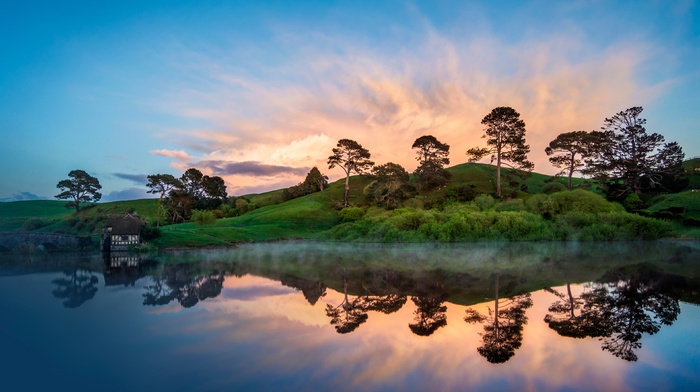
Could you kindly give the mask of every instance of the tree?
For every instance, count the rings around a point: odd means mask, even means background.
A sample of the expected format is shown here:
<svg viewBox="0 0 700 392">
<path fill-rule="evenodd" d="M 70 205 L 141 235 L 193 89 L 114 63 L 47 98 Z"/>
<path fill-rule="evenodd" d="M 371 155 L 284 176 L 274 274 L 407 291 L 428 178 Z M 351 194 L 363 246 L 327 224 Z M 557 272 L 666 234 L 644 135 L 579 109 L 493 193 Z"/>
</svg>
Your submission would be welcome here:
<svg viewBox="0 0 700 392">
<path fill-rule="evenodd" d="M 204 176 L 201 171 L 195 168 L 190 168 L 186 171 L 185 171 L 181 177 L 182 189 L 189 195 L 195 198 L 195 200 L 199 200 L 203 195 L 203 180 Z"/>
<path fill-rule="evenodd" d="M 322 174 L 317 167 L 313 167 L 303 182 L 283 190 L 283 199 L 286 201 L 312 193 L 321 191 L 327 187 L 328 183 L 328 177 Z"/>
<path fill-rule="evenodd" d="M 619 112 L 610 118 L 605 119 L 603 127 L 603 141 L 607 148 L 599 148 L 590 163 L 591 170 L 596 176 L 601 184 L 605 186 L 609 197 L 623 199 L 632 192 L 640 197 L 646 189 L 659 187 L 666 177 L 678 177 L 682 172 L 682 163 L 684 156 L 682 149 L 676 142 L 666 143 L 664 137 L 658 133 L 647 134 L 645 127 L 646 119 L 640 118 L 643 107 L 633 107 L 623 111 Z"/>
<path fill-rule="evenodd" d="M 323 191 L 328 185 L 328 177 L 322 174 L 318 168 L 314 166 L 307 175 L 303 183 L 305 188 L 308 193 L 311 193 L 319 191 Z"/>
<path fill-rule="evenodd" d="M 205 175 L 202 179 L 202 189 L 206 200 L 203 200 L 202 206 L 211 209 L 216 208 L 226 201 L 227 196 L 226 186 L 224 180 L 218 176 L 214 176 L 210 177 Z"/>
<path fill-rule="evenodd" d="M 395 207 L 397 203 L 412 196 L 415 190 L 413 186 L 409 184 L 409 174 L 403 167 L 397 164 L 390 162 L 384 165 L 374 166 L 372 174 L 375 180 L 368 188 L 368 195 L 372 196 L 378 204 L 391 208 Z"/>
<path fill-rule="evenodd" d="M 591 157 L 594 153 L 594 149 L 599 144 L 600 140 L 597 136 L 598 132 L 589 133 L 584 131 L 574 131 L 560 134 L 553 140 L 549 144 L 545 151 L 548 156 L 550 156 L 549 160 L 555 167 L 563 169 L 558 175 L 565 173 L 569 174 L 567 185 L 570 191 L 572 188 L 572 177 L 574 172 L 581 171 L 585 168 L 585 160 Z"/>
<path fill-rule="evenodd" d="M 350 333 L 355 330 L 368 319 L 368 315 L 362 305 L 362 301 L 359 296 L 350 302 L 348 295 L 348 285 L 347 270 L 343 268 L 343 277 L 344 299 L 337 307 L 327 303 L 325 311 L 327 316 L 331 319 L 330 324 L 335 326 L 337 333 L 342 334 Z"/>
<path fill-rule="evenodd" d="M 68 174 L 69 178 L 58 182 L 57 186 L 62 192 L 54 197 L 58 199 L 73 199 L 73 201 L 66 204 L 66 208 L 75 207 L 77 213 L 80 211 L 80 203 L 93 201 L 98 202 L 101 198 L 101 193 L 97 191 L 102 188 L 97 178 L 91 176 L 83 170 L 73 170 Z"/>
<path fill-rule="evenodd" d="M 337 142 L 337 147 L 332 149 L 333 153 L 328 159 L 329 170 L 337 166 L 343 169 L 346 174 L 344 201 L 344 207 L 349 207 L 349 178 L 352 172 L 354 172 L 359 175 L 363 174 L 375 164 L 369 160 L 371 155 L 368 150 L 364 148 L 357 142 L 349 139 L 342 139 Z"/>
<path fill-rule="evenodd" d="M 440 142 L 433 135 L 426 135 L 420 137 L 414 141 L 412 148 L 417 150 L 417 159 L 419 163 L 418 168 L 414 172 L 422 189 L 429 189 L 445 185 L 451 177 L 451 173 L 444 169 L 444 166 L 449 164 L 449 145 Z"/>
<path fill-rule="evenodd" d="M 497 107 L 482 119 L 481 123 L 486 126 L 483 137 L 487 139 L 487 143 L 489 147 L 483 148 L 478 147 L 469 149 L 467 153 L 470 162 L 477 161 L 491 153 L 491 162 L 496 161 L 496 176 L 497 196 L 501 198 L 501 165 L 505 164 L 510 167 L 531 171 L 534 167 L 533 163 L 527 160 L 527 155 L 531 149 L 525 142 L 525 123 L 520 118 L 520 113 L 509 107 Z"/>
<path fill-rule="evenodd" d="M 211 211 L 193 210 L 192 213 L 191 220 L 197 223 L 200 227 L 200 232 L 204 224 L 208 224 L 213 223 L 216 219 L 214 215 Z"/>
<path fill-rule="evenodd" d="M 168 192 L 175 188 L 182 187 L 182 183 L 172 175 L 168 174 L 157 174 L 148 176 L 148 182 L 147 186 L 149 189 L 146 193 L 159 194 L 159 210 L 157 220 L 157 226 L 159 226 L 163 207 L 163 199 Z"/>
</svg>

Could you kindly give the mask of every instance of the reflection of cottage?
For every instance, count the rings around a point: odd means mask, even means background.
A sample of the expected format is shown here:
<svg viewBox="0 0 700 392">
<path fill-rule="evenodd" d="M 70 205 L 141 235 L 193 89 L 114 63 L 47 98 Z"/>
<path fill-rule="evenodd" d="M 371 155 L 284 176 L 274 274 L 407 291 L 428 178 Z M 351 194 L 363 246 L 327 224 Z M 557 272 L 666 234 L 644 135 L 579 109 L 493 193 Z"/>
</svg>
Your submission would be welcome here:
<svg viewBox="0 0 700 392">
<path fill-rule="evenodd" d="M 111 252 L 126 251 L 131 247 L 140 244 L 141 240 L 141 229 L 145 226 L 145 222 L 138 218 L 129 214 L 122 216 L 109 216 L 105 228 L 105 236 L 103 244 L 103 249 Z"/>
</svg>

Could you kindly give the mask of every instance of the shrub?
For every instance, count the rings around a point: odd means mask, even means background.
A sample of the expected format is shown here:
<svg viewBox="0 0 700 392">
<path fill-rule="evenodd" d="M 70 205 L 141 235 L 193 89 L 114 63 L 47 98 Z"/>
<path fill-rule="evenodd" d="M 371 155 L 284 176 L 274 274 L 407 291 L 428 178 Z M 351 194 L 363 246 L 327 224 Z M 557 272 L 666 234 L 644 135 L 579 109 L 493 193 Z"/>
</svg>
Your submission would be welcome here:
<svg viewBox="0 0 700 392">
<path fill-rule="evenodd" d="M 493 197 L 489 195 L 483 194 L 482 194 L 474 198 L 473 203 L 482 211 L 484 211 L 493 208 L 495 201 Z"/>
<path fill-rule="evenodd" d="M 541 192 L 544 194 L 550 194 L 567 190 L 567 188 L 565 185 L 558 182 L 549 182 L 543 186 Z"/>
<path fill-rule="evenodd" d="M 21 231 L 31 231 L 36 230 L 46 225 L 41 219 L 35 218 L 31 218 L 24 222 L 22 226 Z"/>
<path fill-rule="evenodd" d="M 522 199 L 514 199 L 506 201 L 496 204 L 496 211 L 526 211 L 525 205 Z"/>
<path fill-rule="evenodd" d="M 450 198 L 460 202 L 468 202 L 473 200 L 477 196 L 476 189 L 475 185 L 462 185 L 457 187 L 456 187 L 449 190 L 448 195 Z"/>
<path fill-rule="evenodd" d="M 142 230 L 141 235 L 143 240 L 146 241 L 152 240 L 157 238 L 161 236 L 161 232 L 160 228 L 154 226 L 148 225 L 146 225 Z"/>
<path fill-rule="evenodd" d="M 347 207 L 340 210 L 338 214 L 341 222 L 351 222 L 359 220 L 365 215 L 366 211 L 365 209 L 357 207 Z"/>
</svg>

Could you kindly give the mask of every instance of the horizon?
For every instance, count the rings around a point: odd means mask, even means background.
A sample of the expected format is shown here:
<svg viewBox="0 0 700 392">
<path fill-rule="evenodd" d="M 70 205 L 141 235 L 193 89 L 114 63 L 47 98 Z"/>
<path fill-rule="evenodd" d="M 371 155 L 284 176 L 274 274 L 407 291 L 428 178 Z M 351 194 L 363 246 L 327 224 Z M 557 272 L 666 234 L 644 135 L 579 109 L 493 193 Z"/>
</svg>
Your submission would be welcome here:
<svg viewBox="0 0 700 392">
<path fill-rule="evenodd" d="M 634 3 L 635 12 L 630 15 L 628 2 L 581 3 L 513 2 L 502 3 L 449 1 L 432 4 L 426 1 L 338 2 L 209 2 L 202 4 L 185 1 L 90 4 L 69 1 L 59 4 L 37 2 L 7 6 L 0 27 L 6 38 L 0 45 L 6 55 L 0 63 L 0 133 L 5 141 L 0 148 L 4 185 L 0 201 L 54 199 L 56 184 L 72 170 L 81 168 L 100 180 L 104 202 L 148 198 L 145 176 L 163 172 L 179 176 L 190 166 L 225 179 L 229 195 L 260 193 L 296 185 L 314 165 L 333 182 L 343 176 L 339 169 L 329 170 L 326 161 L 339 139 L 351 138 L 369 150 L 376 164 L 396 162 L 413 172 L 417 164 L 411 145 L 416 138 L 429 134 L 450 145 L 450 163 L 466 162 L 466 149 L 484 145 L 481 119 L 497 106 L 512 106 L 525 122 L 535 172 L 546 174 L 558 172 L 548 161 L 543 149 L 560 133 L 601 128 L 604 119 L 633 106 L 643 106 L 648 129 L 682 145 L 687 160 L 700 155 L 697 127 L 700 117 L 700 9 L 696 1 Z"/>
</svg>

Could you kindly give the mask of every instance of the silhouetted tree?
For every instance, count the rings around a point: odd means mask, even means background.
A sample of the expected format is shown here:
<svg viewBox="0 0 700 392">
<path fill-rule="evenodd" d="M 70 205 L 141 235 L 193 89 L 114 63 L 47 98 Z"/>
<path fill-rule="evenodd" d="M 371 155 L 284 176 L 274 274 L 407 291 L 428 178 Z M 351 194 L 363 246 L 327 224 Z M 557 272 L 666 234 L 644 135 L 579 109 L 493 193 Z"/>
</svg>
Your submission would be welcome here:
<svg viewBox="0 0 700 392">
<path fill-rule="evenodd" d="M 599 131 L 591 133 L 583 131 L 575 131 L 560 134 L 553 140 L 549 144 L 545 151 L 548 156 L 550 156 L 549 161 L 556 167 L 563 170 L 557 174 L 560 175 L 566 172 L 568 178 L 567 185 L 568 189 L 572 190 L 572 177 L 574 172 L 581 171 L 586 167 L 585 160 L 591 157 L 594 153 L 596 147 L 600 145 Z"/>
<path fill-rule="evenodd" d="M 484 323 L 484 333 L 480 334 L 482 338 L 482 345 L 476 350 L 491 363 L 504 363 L 514 356 L 516 350 L 521 346 L 523 337 L 522 335 L 523 327 L 528 321 L 524 310 L 532 306 L 532 301 L 529 293 L 518 295 L 504 299 L 499 299 L 499 275 L 495 276 L 495 296 L 493 309 L 488 308 L 488 315 L 482 315 L 470 308 L 465 311 L 466 315 L 464 320 L 469 323 Z"/>
<path fill-rule="evenodd" d="M 420 137 L 414 141 L 412 148 L 416 150 L 419 165 L 414 173 L 421 188 L 426 189 L 430 189 L 443 186 L 448 182 L 451 177 L 451 173 L 444 169 L 444 166 L 449 164 L 449 145 L 441 142 L 431 135 L 426 135 Z"/>
<path fill-rule="evenodd" d="M 283 194 L 283 200 L 289 200 L 312 193 L 324 190 L 328 185 L 328 177 L 322 174 L 317 167 L 313 167 L 303 182 L 291 187 L 284 189 Z"/>
<path fill-rule="evenodd" d="M 344 201 L 344 207 L 349 207 L 349 178 L 352 172 L 361 175 L 368 171 L 375 163 L 369 160 L 371 155 L 367 149 L 363 148 L 360 144 L 353 140 L 346 139 L 342 139 L 337 143 L 337 147 L 332 149 L 333 153 L 328 159 L 329 170 L 337 166 L 343 169 L 346 174 Z"/>
<path fill-rule="evenodd" d="M 675 142 L 667 143 L 662 135 L 655 133 L 647 134 L 645 127 L 646 119 L 640 118 L 643 107 L 633 107 L 605 119 L 603 129 L 603 142 L 606 148 L 598 148 L 597 153 L 590 162 L 590 171 L 595 174 L 599 182 L 605 186 L 609 197 L 616 199 L 622 199 L 625 195 L 633 193 L 640 197 L 646 189 L 654 188 L 661 185 L 665 177 L 677 177 L 683 173 L 682 164 L 684 156 L 681 146 Z"/>
<path fill-rule="evenodd" d="M 98 277 L 90 271 L 78 268 L 74 268 L 71 272 L 64 272 L 65 277 L 56 279 L 52 281 L 57 287 L 53 290 L 53 294 L 56 298 L 63 299 L 63 306 L 67 308 L 77 308 L 87 301 L 93 298 L 98 290 L 97 286 L 98 282 Z"/>
<path fill-rule="evenodd" d="M 491 162 L 496 161 L 496 176 L 497 196 L 501 197 L 501 165 L 505 164 L 511 167 L 530 171 L 534 168 L 534 164 L 526 159 L 530 149 L 525 142 L 525 123 L 520 118 L 520 114 L 511 107 L 497 107 L 480 121 L 486 126 L 483 138 L 487 138 L 487 148 L 472 148 L 467 151 L 470 161 L 476 161 L 491 153 Z"/>
<path fill-rule="evenodd" d="M 97 178 L 91 176 L 86 172 L 82 170 L 73 170 L 68 173 L 69 178 L 58 182 L 57 186 L 62 192 L 54 197 L 62 200 L 73 199 L 73 201 L 66 204 L 66 208 L 75 207 L 76 213 L 80 212 L 80 203 L 84 203 L 92 201 L 100 201 L 102 194 L 98 191 L 102 188 Z"/>
<path fill-rule="evenodd" d="M 208 176 L 204 175 L 202 179 L 202 189 L 205 196 L 202 205 L 199 206 L 204 208 L 213 209 L 226 202 L 227 192 L 225 182 L 220 176 Z"/>
<path fill-rule="evenodd" d="M 165 266 L 161 272 L 157 273 L 152 276 L 153 284 L 145 286 L 146 291 L 143 295 L 144 300 L 143 304 L 151 306 L 163 306 L 176 299 L 181 306 L 187 308 L 192 307 L 201 301 L 218 296 L 222 290 L 225 277 L 225 272 L 221 271 L 214 271 L 208 274 L 191 276 L 189 269 L 187 264 Z"/>
</svg>

